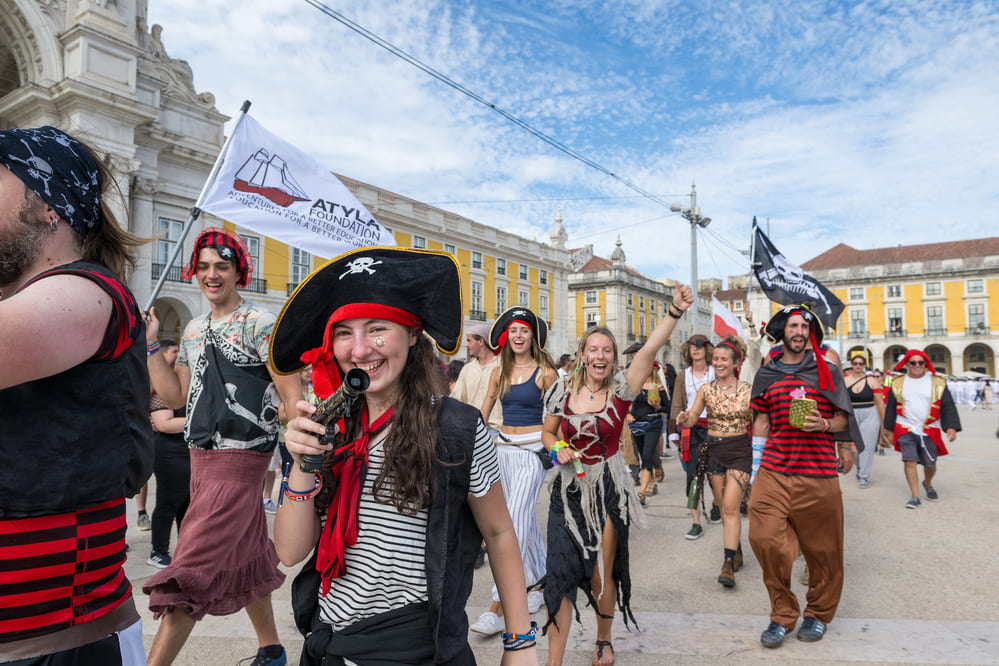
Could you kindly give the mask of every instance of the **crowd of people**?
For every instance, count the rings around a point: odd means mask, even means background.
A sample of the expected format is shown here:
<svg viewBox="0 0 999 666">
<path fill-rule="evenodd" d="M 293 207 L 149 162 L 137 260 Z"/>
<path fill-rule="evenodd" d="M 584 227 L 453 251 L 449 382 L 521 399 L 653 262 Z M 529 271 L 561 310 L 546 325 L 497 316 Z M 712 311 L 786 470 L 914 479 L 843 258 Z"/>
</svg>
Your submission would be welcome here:
<svg viewBox="0 0 999 666">
<path fill-rule="evenodd" d="M 722 525 L 723 556 L 718 584 L 733 588 L 742 562 L 742 515 L 748 515 L 748 542 L 761 568 L 772 609 L 760 642 L 775 649 L 795 627 L 800 641 L 819 641 L 835 615 L 843 586 L 843 509 L 839 476 L 854 468 L 859 488 L 869 488 L 874 453 L 890 442 L 901 454 L 911 510 L 940 497 L 933 485 L 937 462 L 961 428 L 955 402 L 991 407 L 991 382 L 947 381 L 919 349 L 905 353 L 886 382 L 857 355 L 844 368 L 823 342 L 823 328 L 807 305 L 784 306 L 766 322 L 760 339 L 690 337 L 681 347 L 685 367 L 678 373 L 656 358 L 693 301 L 690 288 L 678 284 L 666 311 L 645 342 L 621 352 L 611 330 L 596 325 L 584 333 L 574 354 L 548 355 L 546 321 L 521 305 L 463 333 L 460 266 L 449 253 L 415 249 L 363 248 L 339 256 L 308 276 L 277 315 L 241 296 L 255 269 L 245 241 L 227 228 L 208 228 L 197 237 L 182 275 L 198 284 L 210 311 L 188 323 L 179 341 L 163 339 L 155 309 L 142 313 L 123 282 L 139 240 L 121 231 L 106 202 L 110 178 L 92 150 L 58 129 L 0 130 L 0 408 L 7 417 L 0 438 L 1 593 L 9 601 L 0 619 L 0 655 L 13 664 L 171 664 L 201 619 L 246 610 L 259 642 L 252 666 L 284 666 L 289 658 L 279 638 L 270 594 L 285 581 L 277 563 L 301 567 L 293 586 L 293 612 L 305 640 L 301 664 L 475 663 L 467 634 L 501 635 L 504 664 L 537 664 L 537 636 L 547 635 L 548 664 L 561 664 L 581 593 L 596 615 L 593 666 L 615 663 L 611 629 L 616 611 L 632 626 L 629 531 L 645 525 L 644 506 L 663 481 L 662 463 L 675 447 L 687 479 L 678 487 L 691 513 L 690 541 L 703 535 L 702 519 Z M 158 626 L 147 658 L 130 583 L 125 577 L 125 500 L 140 493 L 151 473 L 157 475 L 148 563 L 160 570 L 142 585 Z M 494 582 L 490 608 L 470 625 L 465 610 L 481 553 L 486 552 Z M 44 420 L 51 454 L 43 483 L 34 462 L 18 448 Z M 317 418 L 344 396 L 346 374 L 366 374 L 366 387 L 348 410 Z M 790 571 L 800 548 L 810 571 L 805 609 L 790 589 Z M 538 523 L 537 504 L 547 478 L 551 484 L 546 530 Z M 468 362 L 445 367 L 438 357 L 456 353 L 464 337 Z M 268 506 L 276 476 L 281 478 L 278 504 Z M 266 514 L 276 513 L 271 539 Z M 369 270 L 350 270 L 363 257 Z M 544 622 L 530 620 L 544 606 Z"/>
</svg>

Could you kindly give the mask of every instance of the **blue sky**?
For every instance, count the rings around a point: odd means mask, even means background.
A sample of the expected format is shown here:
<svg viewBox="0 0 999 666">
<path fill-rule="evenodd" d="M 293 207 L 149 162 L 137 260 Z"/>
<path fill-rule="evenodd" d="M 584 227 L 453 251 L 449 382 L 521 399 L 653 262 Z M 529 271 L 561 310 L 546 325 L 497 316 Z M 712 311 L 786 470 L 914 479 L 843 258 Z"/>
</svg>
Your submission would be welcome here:
<svg viewBox="0 0 999 666">
<path fill-rule="evenodd" d="M 603 0 L 519 1 L 373 0 L 328 6 L 645 191 L 688 205 L 691 183 L 696 182 L 699 208 L 713 223 L 698 237 L 700 277 L 747 273 L 748 261 L 733 248 L 748 249 L 752 216 L 769 222 L 772 241 L 791 260 L 800 264 L 841 242 L 862 248 L 995 236 L 999 198 L 999 6 L 994 2 L 675 1 Z M 270 130 L 304 149 L 329 169 L 497 227 L 546 241 L 559 206 L 573 248 L 592 242 L 597 254 L 608 257 L 619 234 L 629 263 L 648 275 L 690 281 L 689 226 L 680 216 L 538 140 L 495 113 L 428 76 L 322 14 L 303 0 L 244 0 L 239 3 L 196 0 L 149 0 L 149 22 L 161 24 L 167 53 L 192 64 L 197 89 L 215 94 L 219 111 L 234 116 L 244 98 L 253 101 L 252 115 Z"/>
</svg>

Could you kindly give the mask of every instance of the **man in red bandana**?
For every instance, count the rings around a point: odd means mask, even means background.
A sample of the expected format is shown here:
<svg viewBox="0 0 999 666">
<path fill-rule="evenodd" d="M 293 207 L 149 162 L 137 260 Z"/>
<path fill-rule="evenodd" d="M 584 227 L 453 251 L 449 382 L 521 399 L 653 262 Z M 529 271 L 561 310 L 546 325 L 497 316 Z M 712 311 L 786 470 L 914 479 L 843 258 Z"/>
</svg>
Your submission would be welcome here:
<svg viewBox="0 0 999 666">
<path fill-rule="evenodd" d="M 236 288 L 248 286 L 254 266 L 244 239 L 225 229 L 211 227 L 202 232 L 195 241 L 191 259 L 181 273 L 185 280 L 194 277 L 210 305 L 210 313 L 195 318 L 185 327 L 175 368 L 171 368 L 157 348 L 158 323 L 152 308 L 147 329 L 149 375 L 156 391 L 169 408 L 188 407 L 184 435 L 191 449 L 191 498 L 172 562 L 143 585 L 155 617 L 161 621 L 149 655 L 150 666 L 172 663 L 196 623 L 207 614 L 226 615 L 245 608 L 257 634 L 259 650 L 251 666 L 284 666 L 287 658 L 278 638 L 271 603 L 271 592 L 283 583 L 260 496 L 264 476 L 277 443 L 280 403 L 293 405 L 303 397 L 298 375 L 283 376 L 271 372 L 267 364 L 275 315 L 244 299 Z"/>
<path fill-rule="evenodd" d="M 937 458 L 948 453 L 943 434 L 952 443 L 961 427 L 957 410 L 944 378 L 937 374 L 928 356 L 920 350 L 909 350 L 895 367 L 895 371 L 905 370 L 906 374 L 896 377 L 892 382 L 886 402 L 884 428 L 893 433 L 895 449 L 901 452 L 911 496 L 905 506 L 909 509 L 918 509 L 921 504 L 917 483 L 918 477 L 917 464 L 924 467 L 923 488 L 929 501 L 938 501 L 938 494 L 931 483 L 935 474 Z"/>
</svg>

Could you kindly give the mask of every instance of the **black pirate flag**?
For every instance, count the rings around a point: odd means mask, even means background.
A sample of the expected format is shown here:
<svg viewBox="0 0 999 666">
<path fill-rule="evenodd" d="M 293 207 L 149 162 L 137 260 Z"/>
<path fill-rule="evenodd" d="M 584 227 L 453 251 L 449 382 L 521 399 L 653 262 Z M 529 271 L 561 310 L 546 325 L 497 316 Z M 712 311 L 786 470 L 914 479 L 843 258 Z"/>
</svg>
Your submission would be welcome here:
<svg viewBox="0 0 999 666">
<path fill-rule="evenodd" d="M 844 308 L 844 304 L 823 285 L 808 275 L 798 266 L 788 261 L 775 247 L 768 238 L 758 227 L 754 216 L 753 223 L 753 270 L 761 287 L 770 300 L 782 305 L 787 305 L 808 303 L 811 309 L 827 327 L 834 328 L 838 319 Z"/>
</svg>

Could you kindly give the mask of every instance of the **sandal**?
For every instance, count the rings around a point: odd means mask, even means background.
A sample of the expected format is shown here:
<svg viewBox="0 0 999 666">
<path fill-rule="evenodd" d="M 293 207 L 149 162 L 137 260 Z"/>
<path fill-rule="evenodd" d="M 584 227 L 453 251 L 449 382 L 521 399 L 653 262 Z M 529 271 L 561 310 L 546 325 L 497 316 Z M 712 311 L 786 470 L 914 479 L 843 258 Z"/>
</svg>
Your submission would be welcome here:
<svg viewBox="0 0 999 666">
<path fill-rule="evenodd" d="M 595 644 L 596 650 L 595 656 L 592 662 L 593 666 L 609 666 L 614 663 L 613 659 L 614 651 L 611 641 L 605 641 L 597 640 Z M 604 646 L 610 649 L 612 661 L 607 664 L 602 663 Z"/>
<path fill-rule="evenodd" d="M 646 505 L 646 494 L 639 490 L 637 494 L 641 505 L 644 506 Z"/>
</svg>

